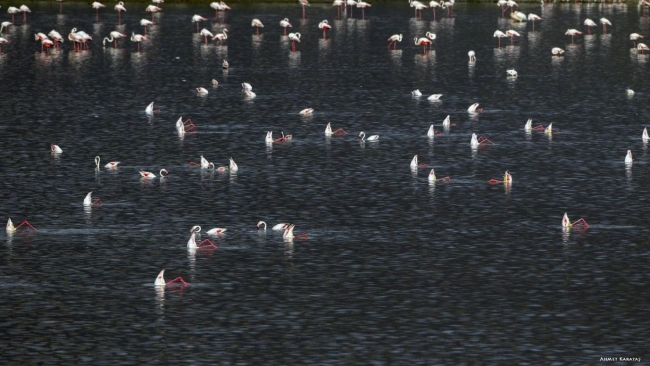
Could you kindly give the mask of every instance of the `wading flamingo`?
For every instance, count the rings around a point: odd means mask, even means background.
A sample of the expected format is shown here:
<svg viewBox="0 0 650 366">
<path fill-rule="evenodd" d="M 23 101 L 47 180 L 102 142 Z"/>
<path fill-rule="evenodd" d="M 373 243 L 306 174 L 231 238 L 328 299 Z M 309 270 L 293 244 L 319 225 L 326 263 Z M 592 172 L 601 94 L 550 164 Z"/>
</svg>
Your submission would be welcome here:
<svg viewBox="0 0 650 366">
<path fill-rule="evenodd" d="M 602 24 L 603 28 L 603 34 L 605 34 L 607 33 L 607 29 L 606 27 L 608 24 L 611 28 L 612 25 L 611 22 L 607 19 L 603 17 L 602 17 L 599 22 Z"/>
<path fill-rule="evenodd" d="M 393 46 L 393 50 L 397 49 L 396 48 L 397 42 L 401 42 L 403 38 L 402 34 L 394 34 L 388 38 L 388 42 L 389 42 L 387 47 L 389 50 L 392 44 Z"/>
<path fill-rule="evenodd" d="M 296 50 L 295 46 L 295 42 L 300 42 L 301 34 L 297 32 L 295 33 L 289 33 L 288 38 L 291 40 L 292 44 L 292 52 L 295 52 Z"/>
<path fill-rule="evenodd" d="M 493 35 L 494 38 L 495 36 L 498 40 L 498 48 L 500 48 L 500 39 L 504 37 L 507 37 L 505 33 L 499 30 L 496 30 Z"/>
<path fill-rule="evenodd" d="M 251 21 L 251 26 L 256 28 L 256 35 L 259 35 L 259 28 L 264 27 L 263 23 L 258 19 L 256 18 Z"/>
<path fill-rule="evenodd" d="M 536 20 L 542 20 L 543 18 L 533 13 L 529 13 L 528 16 L 528 20 L 532 22 L 532 31 L 534 31 L 535 23 Z"/>
<path fill-rule="evenodd" d="M 310 6 L 308 0 L 298 0 L 299 3 L 302 7 L 303 20 L 304 18 L 305 20 L 306 12 L 305 6 Z"/>
<path fill-rule="evenodd" d="M 636 48 L 636 41 L 639 39 L 644 38 L 644 37 L 637 33 L 631 33 L 629 37 L 630 40 L 633 41 L 633 48 Z"/>
<path fill-rule="evenodd" d="M 432 43 L 430 39 L 425 37 L 419 37 L 421 38 L 415 37 L 414 38 L 414 44 L 417 45 L 422 45 L 423 47 L 423 56 L 426 52 L 427 46 L 432 44 L 430 43 Z"/>
<path fill-rule="evenodd" d="M 154 19 L 154 15 L 155 13 L 163 10 L 162 8 L 158 7 L 155 5 L 150 5 L 145 8 L 146 13 L 147 12 L 150 12 L 151 14 L 151 20 L 153 23 Z"/>
<path fill-rule="evenodd" d="M 7 13 L 12 15 L 12 19 L 11 23 L 14 24 L 15 22 L 15 14 L 20 12 L 20 9 L 16 8 L 17 7 L 10 6 L 9 8 L 8 6 Z"/>
<path fill-rule="evenodd" d="M 126 12 L 126 8 L 124 7 L 124 3 L 120 1 L 116 6 L 115 4 L 114 10 L 118 12 L 118 24 L 121 24 L 121 13 L 122 11 Z"/>
<path fill-rule="evenodd" d="M 588 34 L 592 34 L 590 32 L 591 27 L 596 27 L 597 25 L 594 21 L 589 18 L 586 18 L 583 23 L 583 25 L 587 27 L 588 33 Z"/>
<path fill-rule="evenodd" d="M 192 20 L 193 23 L 196 23 L 196 32 L 199 33 L 199 26 L 201 21 L 205 21 L 208 19 L 203 17 L 202 17 L 199 15 L 193 15 Z"/>
<path fill-rule="evenodd" d="M 117 40 L 120 38 L 125 38 L 128 36 L 126 35 L 116 31 L 112 31 L 111 33 L 110 31 L 110 38 L 106 37 L 103 40 L 103 45 L 105 48 L 106 41 L 115 43 L 114 44 L 114 48 L 117 48 Z"/>
<path fill-rule="evenodd" d="M 322 20 L 318 25 L 319 29 L 321 29 L 323 33 L 323 39 L 327 39 L 326 35 L 326 31 L 330 29 L 331 29 L 331 27 L 328 22 L 328 20 Z"/>
<path fill-rule="evenodd" d="M 99 2 L 93 2 L 92 5 L 92 9 L 93 7 L 96 11 L 96 22 L 98 22 L 98 12 L 100 8 L 104 8 L 107 7 L 103 4 Z"/>
<path fill-rule="evenodd" d="M 583 34 L 583 33 L 575 29 L 568 29 L 564 35 L 571 36 L 572 44 L 574 43 L 574 37 L 575 35 L 579 35 Z"/>
<path fill-rule="evenodd" d="M 220 44 L 218 45 L 222 45 L 224 40 L 228 38 L 227 34 L 228 30 L 229 29 L 223 29 L 222 33 L 216 34 L 212 39 L 217 42 Z"/>
<path fill-rule="evenodd" d="M 137 43 L 137 52 L 140 52 L 140 43 L 148 40 L 145 36 L 138 34 L 136 34 L 133 32 L 131 37 L 130 40 Z"/>
<path fill-rule="evenodd" d="M 143 30 L 146 37 L 147 34 L 147 28 L 156 24 L 156 23 L 144 18 L 142 20 L 141 18 L 140 24 L 143 28 Z"/>
<path fill-rule="evenodd" d="M 362 9 L 362 20 L 365 20 L 365 8 L 370 7 L 371 7 L 371 4 L 368 3 L 361 0 L 359 1 L 358 1 L 356 5 L 357 7 Z"/>
<path fill-rule="evenodd" d="M 287 29 L 287 28 L 291 28 L 292 26 L 290 23 L 288 18 L 285 18 L 279 22 L 280 26 L 283 27 L 284 31 L 283 30 L 283 35 L 286 35 Z"/>
<path fill-rule="evenodd" d="M 200 31 L 200 34 L 203 38 L 204 37 L 205 44 L 207 45 L 208 39 L 208 37 L 213 38 L 214 38 L 214 36 L 210 31 L 205 28 L 204 28 Z"/>
<path fill-rule="evenodd" d="M 27 24 L 26 23 L 26 14 L 27 12 L 31 13 L 31 10 L 25 5 L 21 5 L 19 9 L 23 14 L 23 25 Z"/>
</svg>

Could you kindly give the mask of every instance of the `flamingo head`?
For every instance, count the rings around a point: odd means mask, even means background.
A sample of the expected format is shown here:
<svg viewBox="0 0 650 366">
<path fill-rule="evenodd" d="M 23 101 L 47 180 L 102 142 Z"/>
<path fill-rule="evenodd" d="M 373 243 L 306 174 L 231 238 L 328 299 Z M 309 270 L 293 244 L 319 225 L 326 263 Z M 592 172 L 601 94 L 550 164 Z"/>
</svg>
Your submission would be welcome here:
<svg viewBox="0 0 650 366">
<path fill-rule="evenodd" d="M 201 227 L 197 225 L 196 225 L 192 227 L 190 231 L 192 233 L 196 232 L 197 233 L 201 231 Z"/>
</svg>

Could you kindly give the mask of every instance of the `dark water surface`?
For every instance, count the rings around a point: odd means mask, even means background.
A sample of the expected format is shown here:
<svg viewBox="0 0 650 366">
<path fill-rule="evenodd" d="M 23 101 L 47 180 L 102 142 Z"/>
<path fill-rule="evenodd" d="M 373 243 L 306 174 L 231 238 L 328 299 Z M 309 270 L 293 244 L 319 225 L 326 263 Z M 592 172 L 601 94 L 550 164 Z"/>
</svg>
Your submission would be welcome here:
<svg viewBox="0 0 650 366">
<path fill-rule="evenodd" d="M 366 20 L 336 17 L 336 9 L 328 4 L 310 6 L 302 22 L 300 5 L 237 5 L 215 24 L 209 5 L 163 5 L 141 54 L 127 38 L 115 49 L 101 46 L 101 39 L 113 30 L 142 33 L 145 4 L 128 4 L 119 28 L 112 2 L 100 12 L 100 24 L 88 4 L 64 3 L 61 16 L 56 2 L 29 3 L 28 25 L 10 27 L 0 57 L 1 216 L 18 223 L 26 219 L 39 230 L 5 236 L 0 251 L 1 359 L 13 364 L 47 363 L 140 364 L 595 364 L 602 357 L 642 357 L 647 356 L 650 301 L 647 294 L 650 260 L 648 218 L 649 157 L 640 135 L 649 118 L 648 56 L 631 49 L 630 32 L 650 36 L 648 19 L 633 5 L 522 4 L 519 10 L 545 17 L 534 25 L 503 19 L 496 4 L 458 4 L 451 19 L 439 11 L 435 23 L 429 10 L 420 22 L 407 4 L 377 4 L 366 11 Z M 33 33 L 57 29 L 65 38 L 74 26 L 94 36 L 89 51 L 74 52 L 68 40 L 49 56 L 42 53 Z M 192 225 L 227 228 L 214 249 L 188 253 L 186 245 Z M 193 13 L 212 18 L 201 25 L 216 34 L 227 26 L 230 35 L 224 46 L 204 45 L 191 20 Z M 280 231 L 257 232 L 255 223 L 294 222 L 296 233 L 309 233 L 308 240 L 284 241 Z M 565 29 L 580 28 L 586 16 L 598 21 L 604 15 L 614 24 L 605 36 L 598 27 L 571 43 Z M 240 165 L 237 173 L 206 172 L 188 165 L 202 155 L 220 167 L 231 157 Z M 293 54 L 277 22 L 287 16 L 303 39 Z M 181 276 L 192 285 L 185 289 L 155 289 L 154 278 L 165 267 L 167 280 Z M 428 183 L 429 168 L 413 172 L 408 167 L 414 154 L 451 182 Z M 411 39 L 428 31 L 438 34 L 431 51 L 424 55 Z M 522 36 L 498 49 L 492 34 L 496 30 L 517 29 Z M 583 216 L 591 227 L 563 233 L 560 221 L 565 211 L 573 221 Z M 194 120 L 197 132 L 179 136 L 173 125 L 180 116 Z M 560 131 L 552 136 L 523 130 L 527 118 Z M 292 143 L 264 145 L 265 132 L 294 134 Z M 170 172 L 167 180 L 141 181 L 138 170 L 158 171 L 164 167 Z M 118 169 L 94 171 L 94 156 L 121 163 Z M 488 137 L 496 145 L 470 149 L 471 132 Z M 85 210 L 81 202 L 89 190 L 105 204 Z M 397 32 L 405 35 L 396 52 L 386 50 L 386 39 Z M 490 178 L 500 179 L 508 169 L 513 177 L 512 187 L 487 184 Z M 349 132 L 348 136 L 325 138 L 326 123 Z M 327 17 L 333 27 L 324 41 L 316 24 Z M 249 100 L 241 93 L 241 82 L 251 82 L 257 97 Z M 358 143 L 358 132 L 381 135 L 378 142 Z M 257 37 L 249 23 L 255 17 L 267 25 Z M 150 118 L 143 111 L 152 100 L 161 111 Z M 425 134 L 432 123 L 444 134 L 431 140 Z M 466 107 L 479 101 L 485 112 L 472 116 Z M 628 167 L 623 162 L 628 148 L 638 161 Z M 439 126 L 448 114 L 454 125 L 446 132 Z M 551 57 L 552 46 L 566 49 L 564 57 Z M 476 51 L 477 64 L 468 66 L 467 51 Z M 49 153 L 52 142 L 64 150 L 58 157 Z M 440 103 L 426 100 L 432 93 L 443 93 Z M 300 116 L 299 110 L 314 107 L 313 117 Z M 519 71 L 516 80 L 505 76 L 511 67 Z M 210 90 L 204 98 L 195 93 L 200 85 Z M 410 95 L 415 88 L 425 93 L 420 99 Z M 220 67 L 225 58 L 231 63 L 228 72 Z M 637 93 L 626 98 L 627 86 Z"/>
</svg>

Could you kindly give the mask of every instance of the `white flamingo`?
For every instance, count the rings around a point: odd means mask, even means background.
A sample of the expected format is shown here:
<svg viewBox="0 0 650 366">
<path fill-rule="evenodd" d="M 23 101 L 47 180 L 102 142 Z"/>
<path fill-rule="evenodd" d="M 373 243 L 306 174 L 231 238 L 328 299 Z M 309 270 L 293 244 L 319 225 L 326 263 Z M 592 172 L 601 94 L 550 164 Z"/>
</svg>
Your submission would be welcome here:
<svg viewBox="0 0 650 366">
<path fill-rule="evenodd" d="M 106 166 L 103 167 L 110 169 L 115 169 L 118 165 L 121 162 L 110 162 L 104 165 Z M 100 158 L 101 157 L 97 156 L 95 158 L 95 164 L 97 169 L 99 169 L 100 165 Z"/>
<path fill-rule="evenodd" d="M 287 29 L 292 27 L 291 23 L 290 23 L 288 18 L 284 18 L 284 19 L 280 21 L 280 26 L 284 28 L 283 34 L 286 35 Z"/>
<path fill-rule="evenodd" d="M 289 39 L 292 43 L 292 52 L 294 52 L 296 51 L 295 46 L 295 42 L 299 42 L 300 44 L 301 34 L 298 32 L 294 32 L 296 33 L 289 33 L 288 38 L 289 36 Z"/>
<path fill-rule="evenodd" d="M 397 42 L 401 42 L 403 38 L 403 35 L 401 34 L 394 34 L 388 38 L 388 42 L 389 42 L 387 47 L 389 50 L 392 44 L 393 46 L 394 51 L 396 48 Z"/>
<path fill-rule="evenodd" d="M 203 37 L 204 37 L 205 44 L 207 45 L 208 41 L 208 37 L 213 38 L 214 38 L 214 36 L 208 29 L 204 28 L 200 31 L 200 35 Z"/>
<path fill-rule="evenodd" d="M 264 27 L 263 23 L 258 19 L 256 18 L 251 21 L 251 26 L 256 28 L 256 35 L 259 35 L 259 28 L 260 28 Z"/>
<path fill-rule="evenodd" d="M 192 22 L 195 23 L 196 23 L 196 31 L 198 34 L 199 30 L 199 26 L 201 21 L 205 21 L 208 19 L 198 15 L 193 15 L 192 18 Z"/>
<path fill-rule="evenodd" d="M 114 10 L 118 12 L 118 24 L 121 24 L 121 13 L 122 11 L 126 12 L 126 8 L 124 7 L 124 3 L 120 1 L 116 6 L 115 4 Z"/>
<path fill-rule="evenodd" d="M 92 9 L 93 7 L 96 11 L 96 22 L 98 22 L 98 13 L 99 9 L 107 7 L 105 5 L 99 2 L 96 1 L 92 3 Z"/>
<path fill-rule="evenodd" d="M 216 34 L 213 38 L 213 41 L 215 41 L 219 43 L 220 45 L 223 44 L 223 40 L 227 39 L 228 37 L 227 35 L 228 29 L 223 29 L 222 33 L 220 33 Z"/>
<path fill-rule="evenodd" d="M 54 154 L 59 154 L 63 152 L 61 148 L 57 145 L 53 144 L 51 144 L 51 152 Z"/>
<path fill-rule="evenodd" d="M 329 21 L 325 19 L 318 24 L 319 29 L 321 29 L 323 33 L 323 39 L 326 39 L 326 31 L 330 29 L 331 29 L 331 27 L 328 22 Z"/>
<path fill-rule="evenodd" d="M 109 37 L 105 37 L 103 40 L 103 46 L 105 46 L 106 42 L 106 41 L 115 43 L 114 44 L 114 48 L 117 48 L 117 40 L 120 38 L 124 38 L 128 36 L 125 34 L 123 34 L 117 31 L 111 31 L 110 34 L 110 39 Z"/>
<path fill-rule="evenodd" d="M 364 131 L 360 132 L 359 137 L 361 142 L 367 141 L 371 142 L 376 141 L 378 141 L 379 137 L 379 135 L 374 135 L 368 136 L 366 139 L 366 135 Z"/>
</svg>

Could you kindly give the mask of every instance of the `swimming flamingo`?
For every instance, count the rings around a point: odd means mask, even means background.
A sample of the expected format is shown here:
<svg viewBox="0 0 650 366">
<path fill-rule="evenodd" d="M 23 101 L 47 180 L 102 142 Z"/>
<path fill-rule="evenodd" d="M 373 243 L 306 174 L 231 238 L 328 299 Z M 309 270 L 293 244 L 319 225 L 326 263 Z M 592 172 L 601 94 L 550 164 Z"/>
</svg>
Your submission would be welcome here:
<svg viewBox="0 0 650 366">
<path fill-rule="evenodd" d="M 15 22 L 15 18 L 14 20 L 15 14 L 20 12 L 20 9 L 16 8 L 17 7 L 10 6 L 9 8 L 8 6 L 7 13 L 8 13 L 12 15 L 12 22 L 10 23 L 14 24 Z"/>
<path fill-rule="evenodd" d="M 644 37 L 637 33 L 631 33 L 629 37 L 630 40 L 633 41 L 633 47 L 636 48 L 636 41 L 641 38 L 645 38 Z"/>
<path fill-rule="evenodd" d="M 599 22 L 602 24 L 603 28 L 603 34 L 606 34 L 606 27 L 608 24 L 611 28 L 612 25 L 611 22 L 607 19 L 603 17 L 602 17 Z"/>
<path fill-rule="evenodd" d="M 212 79 L 211 84 L 213 87 L 217 87 L 218 85 L 218 81 L 216 79 Z"/>
<path fill-rule="evenodd" d="M 328 123 L 325 130 L 325 134 L 326 136 L 330 136 L 334 135 L 335 136 L 340 136 L 345 135 L 348 133 L 342 128 L 340 128 L 332 132 L 331 123 Z"/>
<path fill-rule="evenodd" d="M 371 142 L 376 141 L 378 141 L 379 137 L 379 135 L 373 135 L 369 136 L 366 140 L 365 134 L 363 131 L 359 133 L 359 137 L 361 142 L 367 141 Z"/>
<path fill-rule="evenodd" d="M 18 226 L 14 226 L 11 219 L 9 217 L 6 225 L 6 229 L 7 235 L 11 236 L 15 231 L 24 225 L 25 225 L 34 230 L 35 231 L 39 231 L 31 225 L 27 220 L 25 220 L 20 224 Z"/>
<path fill-rule="evenodd" d="M 650 138 L 650 137 L 648 133 L 647 128 L 644 128 L 642 135 L 642 140 L 645 144 Z"/>
<path fill-rule="evenodd" d="M 122 11 L 126 12 L 126 8 L 124 7 L 124 3 L 120 1 L 116 6 L 115 4 L 114 11 L 115 9 L 118 13 L 118 24 L 121 24 L 121 13 Z"/>
<path fill-rule="evenodd" d="M 110 169 L 115 169 L 118 165 L 121 162 L 110 162 L 104 165 L 106 166 L 103 167 Z M 99 169 L 100 165 L 100 157 L 96 155 L 95 160 L 96 168 Z"/>
<path fill-rule="evenodd" d="M 54 154 L 59 154 L 63 152 L 61 148 L 57 145 L 53 144 L 51 144 L 51 152 Z M 0 43 L 2 43 L 1 41 Z"/>
<path fill-rule="evenodd" d="M 150 5 L 146 7 L 145 11 L 151 13 L 151 20 L 153 23 L 154 19 L 154 15 L 155 13 L 163 10 L 163 9 L 154 5 Z M 197 27 L 198 29 L 198 26 Z"/>
<path fill-rule="evenodd" d="M 423 96 L 422 95 L 422 93 L 418 90 L 420 89 L 418 89 L 411 91 L 412 95 L 412 96 L 417 97 Z"/>
<path fill-rule="evenodd" d="M 151 102 L 145 109 L 145 113 L 149 115 L 153 114 L 154 113 L 159 113 L 160 111 L 160 109 L 154 109 L 154 102 Z"/>
<path fill-rule="evenodd" d="M 187 246 L 188 250 L 193 250 L 205 248 L 209 247 L 213 248 L 217 248 L 217 246 L 208 239 L 204 239 L 204 240 L 197 244 L 196 241 L 196 232 L 192 232 L 190 238 L 187 243 Z M 201 245 L 205 242 L 207 242 L 210 244 L 203 245 Z"/>
<path fill-rule="evenodd" d="M 451 177 L 447 176 L 443 178 L 437 178 L 435 174 L 434 169 L 432 169 L 429 174 L 428 176 L 428 180 L 430 183 L 434 183 L 439 180 L 449 182 Z"/>
<path fill-rule="evenodd" d="M 515 36 L 518 37 L 522 36 L 517 32 L 513 30 L 507 30 L 505 34 L 511 38 L 511 44 L 512 46 L 514 41 L 513 41 Z"/>
<path fill-rule="evenodd" d="M 208 37 L 213 38 L 214 38 L 214 36 L 210 31 L 205 28 L 203 28 L 200 33 L 200 35 L 204 37 L 205 44 L 207 45 Z"/>
<path fill-rule="evenodd" d="M 297 32 L 295 33 L 289 33 L 289 35 L 288 36 L 292 43 L 292 52 L 294 52 L 296 51 L 295 46 L 295 42 L 300 42 L 300 40 L 301 34 Z"/>
<path fill-rule="evenodd" d="M 542 20 L 543 18 L 533 13 L 529 13 L 528 16 L 528 20 L 531 21 L 532 21 L 532 29 L 534 32 L 535 21 L 538 20 Z"/>
<path fill-rule="evenodd" d="M 308 0 L 298 0 L 299 3 L 302 7 L 303 19 L 305 19 L 306 12 L 305 7 L 306 6 L 310 6 Z"/>
<path fill-rule="evenodd" d="M 148 179 L 155 178 L 156 176 L 154 173 L 141 170 L 139 172 L 142 178 Z M 169 174 L 167 170 L 165 169 L 161 169 L 159 172 L 161 178 Z"/>
<path fill-rule="evenodd" d="M 587 27 L 588 31 L 588 34 L 590 34 L 590 28 L 593 27 L 597 26 L 597 24 L 592 20 L 588 18 L 586 18 L 583 24 Z"/>
<path fill-rule="evenodd" d="M 193 23 L 196 23 L 196 32 L 199 33 L 199 25 L 201 21 L 203 21 L 207 20 L 206 18 L 202 17 L 199 15 L 193 15 L 192 20 Z"/>
<path fill-rule="evenodd" d="M 323 39 L 326 39 L 326 31 L 330 29 L 331 29 L 331 27 L 328 22 L 327 20 L 323 20 L 318 24 L 319 30 L 320 28 L 323 32 Z"/>
<path fill-rule="evenodd" d="M 415 155 L 412 159 L 410 164 L 410 168 L 413 169 L 422 168 L 426 168 L 428 165 L 424 163 L 418 163 L 418 155 Z"/>
<path fill-rule="evenodd" d="M 402 34 L 395 34 L 388 38 L 388 42 L 389 42 L 387 47 L 389 50 L 392 44 L 395 51 L 397 42 L 401 42 L 403 37 Z"/>
<path fill-rule="evenodd" d="M 229 170 L 234 173 L 236 173 L 238 170 L 238 166 L 232 158 L 232 156 L 229 160 Z"/>
<path fill-rule="evenodd" d="M 475 63 L 476 61 L 475 52 L 472 50 L 471 49 L 468 53 L 469 61 L 469 63 Z"/>
<path fill-rule="evenodd" d="M 220 45 L 224 42 L 222 41 L 228 38 L 227 34 L 228 30 L 229 29 L 223 29 L 222 33 L 217 34 L 213 37 L 213 41 L 217 41 Z"/>
<path fill-rule="evenodd" d="M 298 234 L 294 235 L 293 232 L 295 225 L 293 224 L 289 224 L 287 228 L 284 231 L 283 238 L 286 240 L 299 239 L 306 239 L 309 235 L 305 233 L 303 234 Z"/>
<path fill-rule="evenodd" d="M 140 24 L 143 28 L 145 36 L 147 35 L 147 29 L 148 27 L 156 24 L 156 23 L 144 18 L 142 20 L 141 18 Z"/>
<path fill-rule="evenodd" d="M 575 29 L 568 29 L 565 34 L 566 35 L 571 36 L 572 41 L 572 45 L 574 42 L 574 37 L 575 35 L 579 35 L 583 34 L 583 33 Z"/>
<path fill-rule="evenodd" d="M 31 13 L 31 10 L 25 5 L 21 5 L 19 9 L 23 14 L 23 25 L 26 24 L 26 13 L 29 12 Z"/>
<path fill-rule="evenodd" d="M 197 87 L 196 89 L 198 93 L 199 96 L 204 96 L 208 94 L 208 90 L 202 87 Z"/>
<path fill-rule="evenodd" d="M 104 8 L 107 7 L 103 4 L 95 1 L 95 2 L 92 3 L 92 8 L 96 9 L 96 22 L 98 22 L 98 12 L 100 8 Z"/>
<path fill-rule="evenodd" d="M 256 94 L 250 90 L 244 90 L 244 94 L 247 98 L 251 99 L 256 97 Z"/>
<path fill-rule="evenodd" d="M 518 75 L 517 71 L 513 69 L 508 69 L 507 71 L 507 75 L 510 77 L 517 77 Z"/>
<path fill-rule="evenodd" d="M 259 29 L 260 27 L 264 27 L 263 23 L 258 19 L 256 18 L 252 20 L 251 25 L 251 26 L 256 28 L 256 35 L 259 35 Z"/>
<path fill-rule="evenodd" d="M 106 41 L 115 43 L 114 44 L 114 48 L 117 48 L 117 39 L 127 37 L 127 35 L 116 31 L 111 31 L 110 34 L 110 39 L 107 37 L 104 38 L 102 43 L 103 43 L 104 48 L 105 46 Z"/>
<path fill-rule="evenodd" d="M 140 43 L 148 40 L 145 36 L 139 34 L 135 34 L 133 31 L 130 39 L 132 42 L 136 42 L 137 44 L 137 52 L 140 52 Z"/>
<path fill-rule="evenodd" d="M 567 213 L 565 213 L 562 220 L 562 225 L 563 229 L 570 229 L 574 226 L 580 226 L 578 227 L 588 228 L 589 226 L 586 221 L 582 218 L 579 219 L 572 223 L 570 221 L 568 217 Z"/>
<path fill-rule="evenodd" d="M 228 230 L 224 228 L 215 228 L 208 230 L 206 233 L 209 235 L 216 235 L 221 234 L 226 231 Z M 196 225 L 195 227 L 194 225 L 190 231 L 191 232 L 197 233 L 201 232 L 201 226 Z"/>
<path fill-rule="evenodd" d="M 285 18 L 279 22 L 280 26 L 284 28 L 283 35 L 286 35 L 287 30 L 285 29 L 293 27 L 292 26 L 290 23 L 288 18 Z"/>
<path fill-rule="evenodd" d="M 272 230 L 278 231 L 282 231 L 286 229 L 290 224 L 286 223 L 281 223 L 273 226 Z M 263 230 L 266 231 L 267 225 L 264 221 L 259 221 L 257 224 L 257 229 L 260 230 L 260 228 L 263 224 Z"/>
<path fill-rule="evenodd" d="M 434 125 L 432 124 L 429 129 L 427 133 L 427 135 L 430 139 L 431 138 L 435 137 L 435 134 Z"/>
<path fill-rule="evenodd" d="M 92 193 L 93 193 L 92 191 L 88 193 L 87 194 L 84 199 L 83 204 L 85 206 L 91 206 L 102 203 L 101 199 L 92 200 Z"/>
<path fill-rule="evenodd" d="M 428 100 L 433 101 L 439 101 L 443 94 L 433 94 L 427 98 Z"/>
<path fill-rule="evenodd" d="M 450 126 L 450 115 L 449 115 L 443 120 L 442 124 L 443 128 L 448 129 Z"/>
<path fill-rule="evenodd" d="M 422 37 L 418 39 L 418 37 L 414 37 L 414 44 L 417 45 L 422 45 L 423 47 L 423 56 L 426 52 L 426 47 L 432 43 L 430 39 L 425 37 Z"/>
<path fill-rule="evenodd" d="M 627 153 L 625 158 L 624 161 L 627 164 L 631 164 L 634 160 L 632 156 L 631 150 L 627 150 Z"/>
<path fill-rule="evenodd" d="M 479 103 L 477 102 L 475 103 L 474 103 L 469 107 L 467 111 L 470 113 L 476 113 L 481 111 L 481 109 L 477 109 L 477 108 L 479 105 Z"/>
<path fill-rule="evenodd" d="M 496 30 L 493 35 L 494 38 L 495 36 L 498 40 L 498 48 L 500 48 L 500 38 L 507 37 L 505 33 L 499 30 Z"/>
<path fill-rule="evenodd" d="M 182 277 L 178 277 L 170 281 L 166 282 L 164 278 L 164 275 L 165 269 L 164 269 L 159 273 L 154 282 L 154 286 L 164 286 L 171 285 L 175 283 L 181 283 L 183 287 L 188 286 L 190 285 L 185 281 L 184 281 Z"/>
<path fill-rule="evenodd" d="M 562 49 L 558 47 L 555 47 L 551 49 L 552 53 L 552 54 L 557 56 L 562 55 L 563 55 L 565 51 Z"/>
<path fill-rule="evenodd" d="M 478 148 L 479 144 L 477 137 L 475 133 L 472 133 L 470 145 L 473 148 Z"/>
<path fill-rule="evenodd" d="M 370 7 L 371 7 L 371 4 L 368 3 L 361 0 L 359 1 L 358 1 L 356 5 L 357 7 L 362 9 L 362 19 L 365 20 L 365 8 Z"/>
<path fill-rule="evenodd" d="M 265 139 L 265 143 L 268 144 L 272 144 L 273 142 L 272 131 L 267 131 L 267 133 Z"/>
<path fill-rule="evenodd" d="M 302 110 L 298 113 L 301 115 L 311 115 L 313 113 L 314 109 L 312 108 L 307 108 Z"/>
</svg>

